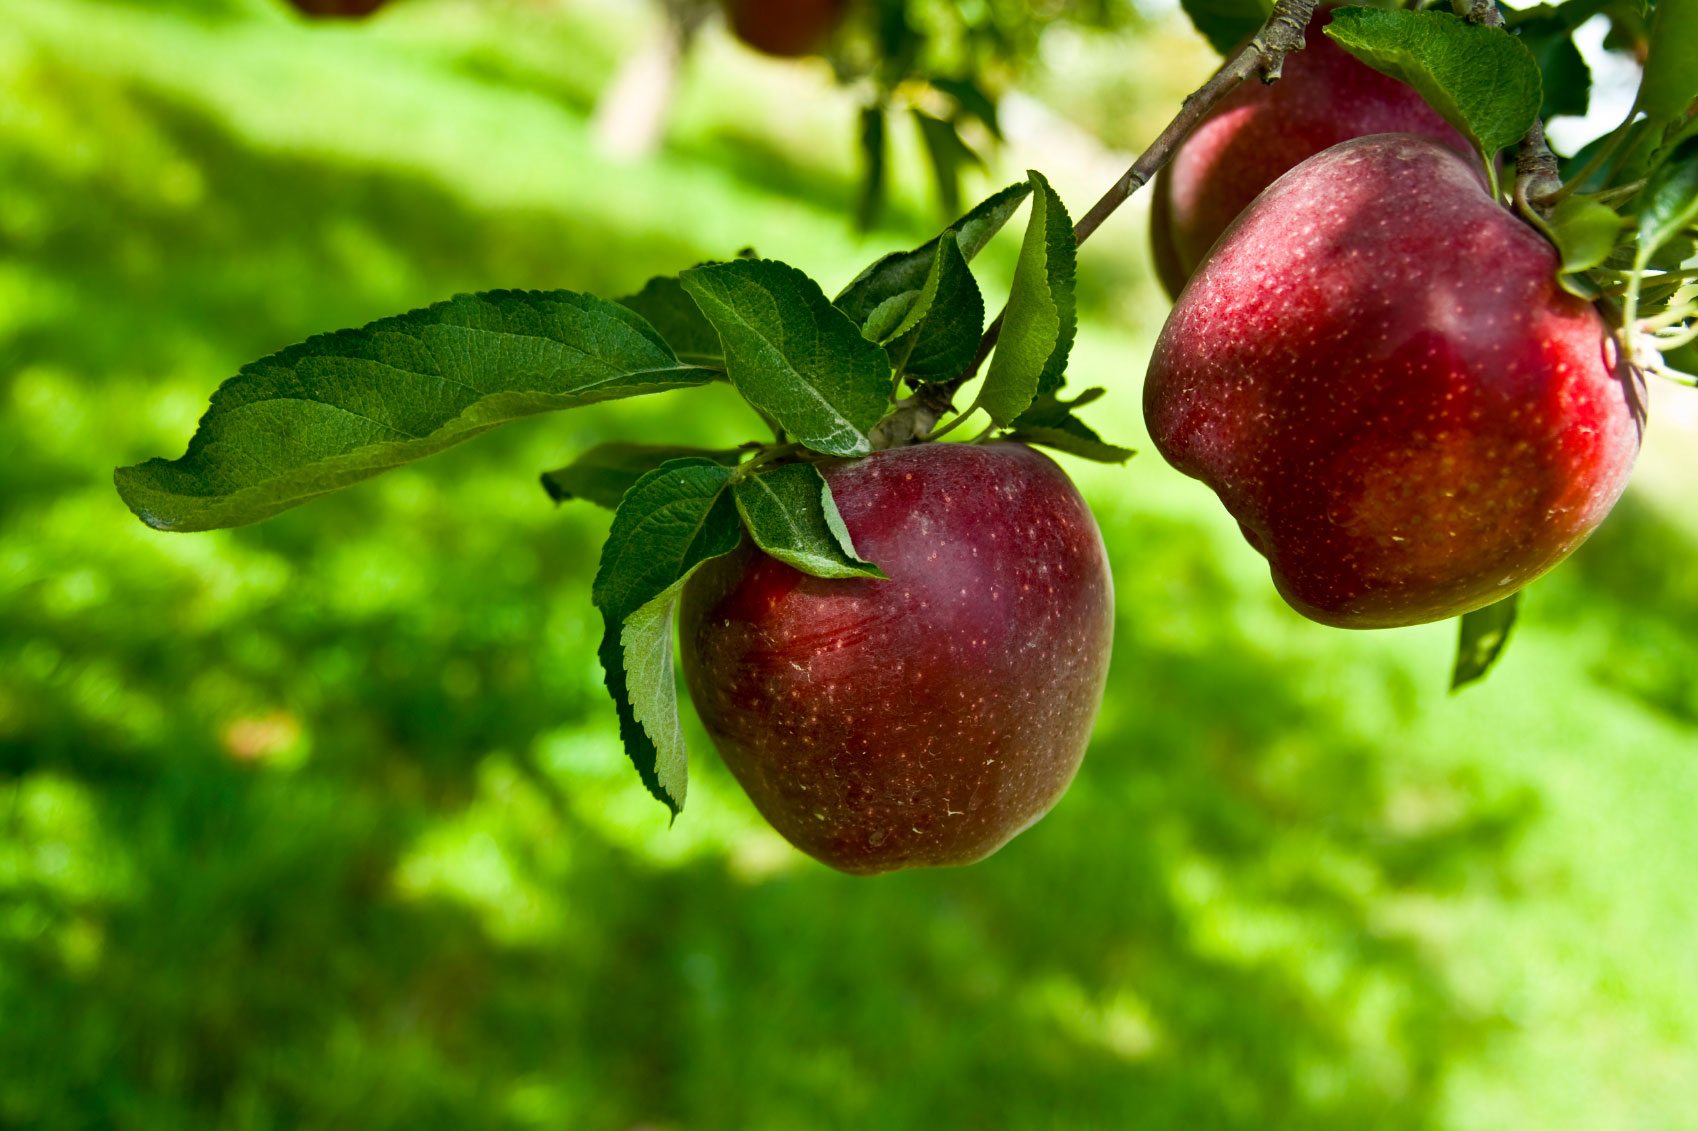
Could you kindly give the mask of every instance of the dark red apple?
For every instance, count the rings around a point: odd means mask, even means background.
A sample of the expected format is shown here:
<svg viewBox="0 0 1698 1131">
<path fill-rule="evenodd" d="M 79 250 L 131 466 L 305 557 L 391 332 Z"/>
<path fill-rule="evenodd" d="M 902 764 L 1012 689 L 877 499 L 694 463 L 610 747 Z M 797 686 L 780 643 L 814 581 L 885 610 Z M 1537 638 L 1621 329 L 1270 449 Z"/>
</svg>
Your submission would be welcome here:
<svg viewBox="0 0 1698 1131">
<path fill-rule="evenodd" d="M 1542 236 L 1489 196 L 1479 165 L 1424 137 L 1394 134 L 1357 139 L 1316 155 L 1275 182 L 1227 232 L 1181 296 L 1157 341 L 1145 388 L 1145 416 L 1155 445 L 1174 466 L 1211 486 L 1270 564 L 1277 587 L 1295 609 L 1325 624 L 1364 628 L 1407 625 L 1458 615 L 1509 595 L 1562 560 L 1602 521 L 1624 488 L 1639 447 L 1643 421 L 1641 393 L 1596 308 L 1558 289 L 1556 253 Z"/>
<path fill-rule="evenodd" d="M 747 45 L 768 55 L 791 58 L 814 54 L 823 48 L 847 12 L 849 0 L 723 0 L 726 18 L 734 34 Z"/>
<path fill-rule="evenodd" d="M 288 0 L 292 5 L 305 14 L 315 17 L 355 18 L 366 16 L 384 6 L 387 0 Z"/>
<path fill-rule="evenodd" d="M 1098 525 L 1069 479 L 1050 459 L 1023 445 L 932 443 L 885 451 L 825 470 L 837 504 L 860 554 L 881 566 L 889 580 L 822 580 L 805 575 L 749 547 L 705 565 L 685 588 L 682 616 L 683 667 L 693 702 L 714 743 L 761 813 L 792 844 L 832 867 L 864 875 L 909 867 L 967 864 L 987 856 L 1040 818 L 1063 794 L 1081 761 L 1101 699 L 1110 652 L 1113 614 L 1112 585 Z"/>
<path fill-rule="evenodd" d="M 1471 146 L 1411 87 L 1356 60 L 1321 32 L 1331 11 L 1318 12 L 1306 31 L 1306 48 L 1285 58 L 1282 78 L 1271 85 L 1254 80 L 1243 83 L 1179 146 L 1152 186 L 1151 221 L 1152 254 L 1158 276 L 1172 297 L 1177 295 L 1223 231 L 1264 188 L 1301 161 L 1336 144 L 1360 136 L 1388 132 L 1409 132 L 1441 141 L 1467 156 Z"/>
</svg>

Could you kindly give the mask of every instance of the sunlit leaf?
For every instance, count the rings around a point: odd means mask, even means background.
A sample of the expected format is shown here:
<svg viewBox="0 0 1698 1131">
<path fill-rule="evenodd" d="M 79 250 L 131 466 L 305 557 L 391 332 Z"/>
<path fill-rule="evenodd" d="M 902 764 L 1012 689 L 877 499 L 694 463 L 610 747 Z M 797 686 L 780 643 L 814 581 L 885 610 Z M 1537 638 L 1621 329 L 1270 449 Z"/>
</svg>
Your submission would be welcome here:
<svg viewBox="0 0 1698 1131">
<path fill-rule="evenodd" d="M 182 458 L 156 459 L 115 472 L 121 498 L 144 522 L 161 530 L 192 531 L 246 524 L 425 456 L 522 416 L 707 382 L 714 372 L 680 361 L 652 326 L 626 307 L 573 291 L 499 291 L 461 297 L 364 326 L 315 337 L 246 366 L 217 390 Z"/>
</svg>

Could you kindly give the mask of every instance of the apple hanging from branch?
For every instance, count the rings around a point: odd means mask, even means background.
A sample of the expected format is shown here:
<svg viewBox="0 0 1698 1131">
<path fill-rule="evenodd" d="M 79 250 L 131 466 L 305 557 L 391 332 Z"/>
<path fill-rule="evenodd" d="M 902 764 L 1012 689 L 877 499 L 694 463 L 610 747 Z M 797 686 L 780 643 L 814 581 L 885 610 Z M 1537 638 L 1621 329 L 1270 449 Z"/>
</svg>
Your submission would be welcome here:
<svg viewBox="0 0 1698 1131">
<path fill-rule="evenodd" d="M 858 554 L 880 565 L 886 579 L 817 579 L 749 547 L 704 565 L 684 590 L 681 621 L 682 660 L 692 702 L 721 755 L 766 819 L 798 848 L 844 872 L 871 873 L 905 867 L 967 864 L 988 855 L 1046 812 L 1065 791 L 1083 757 L 1106 679 L 1113 625 L 1112 587 L 1100 533 L 1084 500 L 1055 462 L 1022 444 L 930 444 L 899 448 L 827 469 L 825 476 Z"/>
<path fill-rule="evenodd" d="M 583 498 L 615 509 L 591 594 L 604 626 L 599 655 L 623 745 L 645 787 L 675 814 L 686 800 L 687 768 L 673 669 L 673 618 L 682 611 L 685 673 L 704 723 L 760 810 L 794 843 L 831 865 L 859 873 L 978 860 L 1044 813 L 1077 768 L 1105 681 L 1113 603 L 1096 523 L 1062 473 L 1028 443 L 1114 464 L 1129 457 L 1074 415 L 1103 389 L 1062 397 L 1075 330 L 1076 250 L 1241 82 L 1274 77 L 1302 43 L 1315 0 L 1277 0 L 1272 15 L 1075 225 L 1041 173 L 989 197 L 924 246 L 880 256 L 833 299 L 796 267 L 754 258 L 704 263 L 613 301 L 569 290 L 481 292 L 306 340 L 244 367 L 219 387 L 183 455 L 117 469 L 116 487 L 138 518 L 158 530 L 205 530 L 251 523 L 533 414 L 729 381 L 773 438 L 705 451 L 656 438 L 601 444 L 543 479 L 554 499 Z M 1214 485 L 1297 608 L 1326 623 L 1363 627 L 1413 623 L 1482 608 L 1561 560 L 1603 517 L 1627 480 L 1643 420 L 1630 334 L 1665 361 L 1698 337 L 1698 305 L 1681 251 L 1698 233 L 1698 140 L 1677 136 L 1694 95 L 1679 47 L 1649 58 L 1643 111 L 1666 141 L 1595 171 L 1599 192 L 1558 185 L 1538 125 L 1539 67 L 1479 0 L 1468 24 L 1440 12 L 1339 10 L 1328 33 L 1434 96 L 1485 162 L 1430 137 L 1380 133 L 1328 148 L 1282 176 L 1227 230 L 1174 309 L 1153 358 L 1144 402 L 1152 436 L 1174 464 Z M 1032 204 L 1006 307 L 986 328 L 984 298 L 968 264 L 1028 197 Z M 1514 195 L 1526 223 L 1498 198 L 1496 153 L 1521 139 Z M 1509 621 L 1501 616 L 1475 633 L 1474 675 L 1499 651 Z M 982 410 L 990 424 L 966 444 L 937 441 Z M 1622 297 L 1606 316 L 1572 292 Z M 990 363 L 964 412 L 953 398 Z"/>
<path fill-rule="evenodd" d="M 1145 386 L 1146 419 L 1157 448 L 1177 468 L 1210 484 L 1270 565 L 1277 587 L 1298 612 L 1327 624 L 1362 628 L 1407 625 L 1456 616 L 1506 597 L 1565 558 L 1603 520 L 1624 488 L 1639 447 L 1644 417 L 1638 381 L 1596 307 L 1560 289 L 1558 255 L 1546 239 L 1490 196 L 1480 165 L 1425 137 L 1387 133 L 1343 143 L 1305 161 L 1270 187 L 1228 230 L 1180 297 L 1157 342 Z"/>
</svg>

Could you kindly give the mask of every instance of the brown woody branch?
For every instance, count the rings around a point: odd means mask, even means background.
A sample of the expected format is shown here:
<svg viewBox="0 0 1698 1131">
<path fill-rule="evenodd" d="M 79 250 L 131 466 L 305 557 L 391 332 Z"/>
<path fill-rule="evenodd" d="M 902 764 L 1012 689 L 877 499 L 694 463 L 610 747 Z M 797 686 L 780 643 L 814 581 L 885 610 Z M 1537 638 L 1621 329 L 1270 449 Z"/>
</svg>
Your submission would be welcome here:
<svg viewBox="0 0 1698 1131">
<path fill-rule="evenodd" d="M 1180 144 L 1228 94 L 1254 75 L 1269 83 L 1279 79 L 1286 55 L 1304 48 L 1305 31 L 1320 0 L 1278 0 L 1267 22 L 1246 46 L 1224 64 L 1201 88 L 1186 97 L 1177 116 L 1074 226 L 1075 241 L 1081 245 L 1137 190 L 1150 182 Z M 899 404 L 878 438 L 891 446 L 924 437 L 940 417 L 952 409 L 951 395 L 975 376 L 997 342 L 1004 318 L 1000 313 L 983 334 L 974 358 L 963 374 L 949 381 L 926 384 Z"/>
</svg>

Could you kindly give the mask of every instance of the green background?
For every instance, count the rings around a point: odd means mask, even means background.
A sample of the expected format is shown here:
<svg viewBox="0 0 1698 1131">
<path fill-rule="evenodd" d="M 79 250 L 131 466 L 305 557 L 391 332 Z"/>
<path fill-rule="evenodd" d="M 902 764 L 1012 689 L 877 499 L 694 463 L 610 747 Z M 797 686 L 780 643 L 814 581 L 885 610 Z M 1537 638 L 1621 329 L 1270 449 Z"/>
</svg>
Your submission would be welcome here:
<svg viewBox="0 0 1698 1131">
<path fill-rule="evenodd" d="M 923 240 L 938 225 L 911 140 L 902 143 L 890 226 L 863 239 L 851 233 L 853 103 L 818 65 L 760 61 L 710 30 L 687 76 L 667 149 L 645 162 L 602 157 L 586 125 L 597 91 L 651 26 L 637 1 L 417 0 L 361 27 L 308 27 L 265 1 L 7 0 L 0 36 L 0 1125 L 37 1128 L 1698 1128 L 1698 612 L 1690 392 L 1659 393 L 1672 423 L 1634 490 L 1577 558 L 1532 589 L 1508 660 L 1482 687 L 1446 695 L 1453 624 L 1378 634 L 1330 631 L 1289 613 L 1218 504 L 1150 453 L 1138 419 L 1138 380 L 1165 307 L 1147 274 L 1140 204 L 1120 214 L 1084 252 L 1073 384 L 1110 387 L 1091 422 L 1145 452 L 1123 469 L 1070 464 L 1101 520 L 1117 574 L 1118 632 L 1107 700 L 1085 769 L 1054 813 L 989 861 L 967 869 L 852 880 L 802 859 L 762 825 L 693 724 L 691 804 L 673 828 L 624 762 L 596 667 L 589 585 L 607 513 L 548 503 L 534 476 L 602 438 L 727 444 L 760 431 L 720 387 L 532 420 L 254 527 L 203 535 L 159 535 L 128 516 L 109 485 L 113 465 L 181 451 L 212 388 L 240 364 L 298 339 L 480 288 L 562 286 L 608 294 L 751 243 L 837 287 L 877 252 Z M 1118 39 L 1063 38 L 1009 117 L 1014 142 L 976 192 L 1042 167 L 1077 215 L 1122 161 L 1069 119 L 1125 145 L 1149 138 L 1209 66 L 1195 36 L 1166 16 Z M 1006 284 L 1017 233 L 980 260 L 989 291 Z"/>
</svg>

